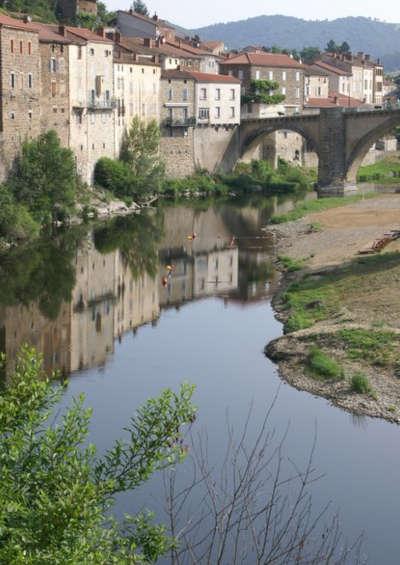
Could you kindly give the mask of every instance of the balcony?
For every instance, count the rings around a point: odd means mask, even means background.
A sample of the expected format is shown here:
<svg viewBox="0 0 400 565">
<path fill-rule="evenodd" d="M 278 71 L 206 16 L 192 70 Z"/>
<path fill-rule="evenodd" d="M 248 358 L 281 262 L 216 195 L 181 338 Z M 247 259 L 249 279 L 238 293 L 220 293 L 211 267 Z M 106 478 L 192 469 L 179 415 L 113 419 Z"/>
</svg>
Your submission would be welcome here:
<svg viewBox="0 0 400 565">
<path fill-rule="evenodd" d="M 74 109 L 78 111 L 82 111 L 86 109 L 89 111 L 111 111 L 115 109 L 117 105 L 117 101 L 113 98 L 107 99 L 94 99 L 90 98 L 86 101 L 82 100 L 75 101 L 72 105 Z"/>
<path fill-rule="evenodd" d="M 196 121 L 195 117 L 190 117 L 186 118 L 178 119 L 170 118 L 166 118 L 163 122 L 163 127 L 182 128 L 193 127 L 196 125 Z"/>
</svg>

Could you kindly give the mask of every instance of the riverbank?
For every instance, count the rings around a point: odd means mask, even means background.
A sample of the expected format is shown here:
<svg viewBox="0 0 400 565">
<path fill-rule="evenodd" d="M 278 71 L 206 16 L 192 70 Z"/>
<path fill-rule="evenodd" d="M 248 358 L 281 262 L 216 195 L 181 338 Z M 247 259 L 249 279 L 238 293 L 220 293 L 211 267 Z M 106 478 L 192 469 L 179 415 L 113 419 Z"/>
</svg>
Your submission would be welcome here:
<svg viewBox="0 0 400 565">
<path fill-rule="evenodd" d="M 398 240 L 389 244 L 381 254 L 364 256 L 358 253 L 390 230 L 400 228 L 400 195 L 387 194 L 307 215 L 302 219 L 277 226 L 267 226 L 275 236 L 277 253 L 284 260 L 279 263 L 286 272 L 280 292 L 274 297 L 274 305 L 277 316 L 284 324 L 285 335 L 267 346 L 266 355 L 278 363 L 281 377 L 296 388 L 327 398 L 334 404 L 354 413 L 383 418 L 400 424 L 400 302 L 398 298 L 400 275 L 400 244 Z"/>
</svg>

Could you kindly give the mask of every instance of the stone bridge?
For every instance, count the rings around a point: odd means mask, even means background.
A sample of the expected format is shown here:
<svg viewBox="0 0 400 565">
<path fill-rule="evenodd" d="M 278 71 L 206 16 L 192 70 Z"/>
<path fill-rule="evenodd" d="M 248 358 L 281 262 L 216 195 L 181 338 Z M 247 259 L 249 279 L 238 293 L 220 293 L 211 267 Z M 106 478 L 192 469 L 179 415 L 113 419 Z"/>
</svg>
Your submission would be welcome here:
<svg viewBox="0 0 400 565">
<path fill-rule="evenodd" d="M 339 108 L 323 109 L 317 114 L 302 114 L 272 118 L 243 120 L 241 124 L 237 142 L 240 146 L 236 148 L 241 158 L 250 149 L 260 143 L 263 137 L 278 130 L 290 130 L 298 133 L 306 139 L 309 148 L 317 153 L 319 159 L 318 180 L 318 185 L 320 193 L 341 195 L 356 188 L 356 179 L 358 170 L 364 158 L 372 145 L 382 137 L 392 132 L 395 127 L 400 125 L 400 109 L 392 110 L 370 110 L 366 111 L 346 110 Z"/>
</svg>

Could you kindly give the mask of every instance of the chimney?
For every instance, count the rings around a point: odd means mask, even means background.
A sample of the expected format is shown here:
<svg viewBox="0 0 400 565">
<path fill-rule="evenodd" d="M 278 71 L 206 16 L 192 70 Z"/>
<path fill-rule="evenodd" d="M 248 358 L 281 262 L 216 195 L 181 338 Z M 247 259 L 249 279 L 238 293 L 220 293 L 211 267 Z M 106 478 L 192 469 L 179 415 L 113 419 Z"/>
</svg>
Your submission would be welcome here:
<svg viewBox="0 0 400 565">
<path fill-rule="evenodd" d="M 370 61 L 371 58 L 369 54 L 365 54 L 365 59 L 366 61 Z"/>
<path fill-rule="evenodd" d="M 129 10 L 129 14 L 132 15 L 133 15 L 133 10 L 131 7 Z"/>
<path fill-rule="evenodd" d="M 158 21 L 158 17 L 157 13 L 154 13 L 153 18 L 152 16 L 153 21 L 157 22 Z"/>
<path fill-rule="evenodd" d="M 335 95 L 333 98 L 333 101 L 335 105 L 338 105 L 338 96 Z"/>
<path fill-rule="evenodd" d="M 104 27 L 101 27 L 96 30 L 96 34 L 101 37 L 104 38 L 106 37 L 105 32 L 105 31 Z"/>
<path fill-rule="evenodd" d="M 357 53 L 357 57 L 361 59 L 363 59 L 364 53 L 361 51 Z"/>
<path fill-rule="evenodd" d="M 32 21 L 32 19 L 30 15 L 25 15 L 23 18 L 23 22 L 27 24 L 31 23 Z"/>
<path fill-rule="evenodd" d="M 153 41 L 152 38 L 146 37 L 143 41 L 144 47 L 150 48 L 154 47 Z"/>
<path fill-rule="evenodd" d="M 65 37 L 66 35 L 66 27 L 63 25 L 59 25 L 58 30 L 59 34 Z"/>
<path fill-rule="evenodd" d="M 121 33 L 119 31 L 115 31 L 114 37 L 114 41 L 117 43 L 120 43 L 121 39 Z"/>
</svg>

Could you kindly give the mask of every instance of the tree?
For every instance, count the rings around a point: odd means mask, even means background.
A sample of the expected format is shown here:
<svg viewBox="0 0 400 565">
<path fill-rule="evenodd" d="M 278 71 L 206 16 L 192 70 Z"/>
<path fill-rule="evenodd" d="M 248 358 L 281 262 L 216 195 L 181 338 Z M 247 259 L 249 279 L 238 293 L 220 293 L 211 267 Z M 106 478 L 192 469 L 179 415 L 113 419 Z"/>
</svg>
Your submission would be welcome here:
<svg viewBox="0 0 400 565">
<path fill-rule="evenodd" d="M 17 159 L 15 168 L 8 182 L 9 186 L 17 201 L 27 206 L 33 216 L 38 222 L 43 224 L 70 214 L 74 209 L 78 185 L 74 156 L 71 150 L 61 147 L 59 139 L 55 131 L 48 131 L 32 141 L 28 141 L 23 144 L 21 156 Z"/>
<path fill-rule="evenodd" d="M 149 11 L 145 3 L 140 0 L 135 0 L 133 4 L 133 9 L 136 13 L 149 17 Z"/>
<path fill-rule="evenodd" d="M 18 359 L 15 371 L 1 395 L 0 428 L 0 563 L 28 563 L 32 565 L 76 564 L 81 563 L 97 565 L 153 563 L 171 548 L 172 542 L 163 526 L 154 524 L 151 515 L 144 513 L 128 517 L 121 523 L 116 523 L 110 514 L 115 495 L 137 487 L 150 478 L 153 473 L 167 468 L 182 460 L 186 451 L 182 441 L 182 427 L 195 419 L 195 410 L 191 402 L 194 387 L 184 384 L 177 394 L 167 389 L 157 398 L 147 401 L 134 415 L 126 431 L 128 440 L 118 442 L 101 458 L 97 457 L 95 447 L 86 443 L 91 412 L 83 407 L 83 397 L 77 398 L 55 424 L 51 413 L 62 392 L 62 386 L 54 387 L 43 375 L 41 358 L 32 350 L 25 346 Z"/>
<path fill-rule="evenodd" d="M 347 54 L 351 52 L 351 49 L 349 44 L 345 41 L 340 45 L 339 50 L 339 52 L 342 54 Z"/>
<path fill-rule="evenodd" d="M 329 53 L 337 53 L 339 49 L 339 48 L 334 40 L 330 40 L 327 45 L 325 51 Z"/>
<path fill-rule="evenodd" d="M 0 240 L 10 243 L 16 243 L 16 242 L 32 238 L 38 235 L 39 230 L 39 226 L 33 219 L 25 206 L 16 202 L 9 188 L 5 185 L 0 185 Z"/>
<path fill-rule="evenodd" d="M 246 93 L 242 98 L 242 102 L 245 104 L 251 103 L 272 105 L 273 104 L 279 104 L 285 100 L 285 95 L 276 92 L 279 87 L 279 82 L 268 80 L 251 80 L 250 87 Z"/>
<path fill-rule="evenodd" d="M 147 124 L 136 116 L 132 121 L 131 125 L 124 138 L 121 151 L 121 160 L 128 164 L 135 178 L 136 186 L 135 193 L 155 192 L 159 191 L 164 174 L 164 165 L 160 157 L 159 147 L 160 143 L 160 130 L 156 120 L 152 120 Z"/>
<path fill-rule="evenodd" d="M 319 57 L 321 53 L 320 49 L 317 47 L 304 47 L 300 53 L 301 58 L 305 63 L 310 64 L 314 63 Z"/>
</svg>

